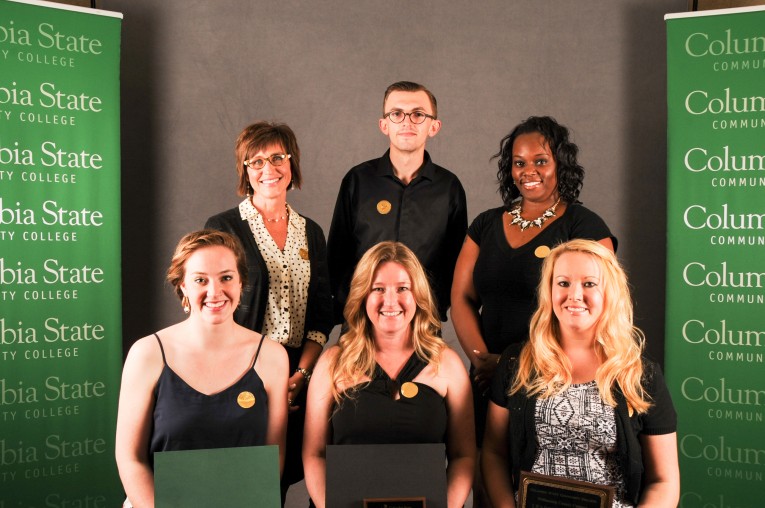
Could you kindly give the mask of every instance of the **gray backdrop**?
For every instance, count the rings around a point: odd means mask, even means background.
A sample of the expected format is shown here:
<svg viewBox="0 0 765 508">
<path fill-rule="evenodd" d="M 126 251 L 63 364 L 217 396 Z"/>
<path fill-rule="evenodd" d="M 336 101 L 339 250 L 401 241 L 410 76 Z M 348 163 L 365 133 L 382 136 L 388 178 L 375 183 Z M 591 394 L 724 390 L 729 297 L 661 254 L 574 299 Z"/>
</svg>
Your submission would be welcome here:
<svg viewBox="0 0 765 508">
<path fill-rule="evenodd" d="M 423 83 L 437 95 L 443 129 L 427 146 L 434 160 L 457 174 L 466 188 L 470 220 L 483 210 L 502 204 L 496 191 L 496 164 L 489 161 L 501 139 L 519 121 L 531 115 L 550 114 L 571 129 L 587 173 L 581 200 L 604 218 L 619 239 L 619 255 L 629 271 L 634 286 L 637 322 L 647 333 L 651 353 L 661 359 L 663 349 L 665 246 L 666 90 L 664 13 L 685 11 L 686 0 L 622 0 L 613 2 L 556 0 L 416 1 L 393 0 L 277 1 L 105 0 L 102 8 L 124 12 L 122 60 L 123 237 L 124 333 L 126 343 L 183 318 L 178 302 L 162 279 L 175 242 L 186 232 L 200 228 L 207 217 L 237 204 L 233 143 L 241 128 L 256 119 L 283 120 L 295 130 L 303 153 L 304 189 L 289 192 L 288 200 L 299 211 L 317 221 L 327 233 L 340 180 L 351 166 L 384 153 L 387 140 L 376 127 L 385 87 L 402 78 Z"/>
<path fill-rule="evenodd" d="M 175 243 L 184 233 L 201 227 L 207 217 L 237 204 L 233 143 L 241 128 L 257 119 L 286 121 L 295 131 L 302 150 L 304 187 L 287 195 L 292 206 L 328 229 L 340 180 L 351 166 L 382 154 L 388 143 L 376 126 L 386 85 L 402 79 L 423 83 L 437 95 L 443 129 L 427 146 L 434 160 L 460 176 L 467 193 L 470 220 L 483 210 L 501 204 L 495 183 L 496 165 L 488 160 L 512 127 L 527 116 L 548 114 L 570 127 L 587 174 L 581 200 L 604 218 L 619 239 L 619 256 L 628 269 L 634 289 L 637 322 L 646 332 L 651 356 L 663 360 L 665 260 L 666 128 L 665 13 L 685 11 L 687 0 L 494 0 L 476 1 L 333 0 L 320 2 L 284 0 L 103 0 L 103 9 L 124 12 L 122 60 L 123 238 L 123 328 L 126 347 L 136 339 L 183 318 L 180 305 L 164 282 L 164 273 Z M 454 333 L 449 322 L 444 336 L 454 344 Z"/>
</svg>

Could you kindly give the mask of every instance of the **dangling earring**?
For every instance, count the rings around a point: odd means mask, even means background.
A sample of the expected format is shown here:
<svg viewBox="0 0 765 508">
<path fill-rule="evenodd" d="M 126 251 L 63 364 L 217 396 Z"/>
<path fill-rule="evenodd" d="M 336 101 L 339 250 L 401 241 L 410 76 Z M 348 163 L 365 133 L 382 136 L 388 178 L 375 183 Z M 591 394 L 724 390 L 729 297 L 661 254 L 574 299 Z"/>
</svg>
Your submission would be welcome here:
<svg viewBox="0 0 765 508">
<path fill-rule="evenodd" d="M 190 312 L 190 305 L 188 297 L 185 294 L 182 299 L 182 304 L 183 310 L 185 314 L 189 314 Z"/>
</svg>

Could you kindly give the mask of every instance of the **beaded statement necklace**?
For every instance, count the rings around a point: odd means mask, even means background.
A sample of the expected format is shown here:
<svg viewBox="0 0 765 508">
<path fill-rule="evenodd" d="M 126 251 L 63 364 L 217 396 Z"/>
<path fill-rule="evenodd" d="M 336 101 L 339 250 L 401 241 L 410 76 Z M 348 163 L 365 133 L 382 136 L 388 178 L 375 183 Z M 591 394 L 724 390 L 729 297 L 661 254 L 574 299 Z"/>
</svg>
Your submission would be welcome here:
<svg viewBox="0 0 765 508">
<path fill-rule="evenodd" d="M 521 215 L 523 200 L 516 207 L 506 213 L 514 218 L 512 220 L 509 224 L 511 226 L 516 225 L 523 231 L 533 226 L 541 229 L 544 223 L 550 218 L 556 216 L 555 212 L 557 207 L 560 202 L 560 198 L 550 207 L 544 211 L 542 215 L 535 219 L 529 220 L 524 219 Z"/>
</svg>

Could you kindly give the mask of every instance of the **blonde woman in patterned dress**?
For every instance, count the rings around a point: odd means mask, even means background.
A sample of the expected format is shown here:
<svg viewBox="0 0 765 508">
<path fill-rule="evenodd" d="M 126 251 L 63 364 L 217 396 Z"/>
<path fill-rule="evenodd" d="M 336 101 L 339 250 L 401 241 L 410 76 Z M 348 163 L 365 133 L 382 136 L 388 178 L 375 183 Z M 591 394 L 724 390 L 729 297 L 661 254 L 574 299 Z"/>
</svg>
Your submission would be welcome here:
<svg viewBox="0 0 765 508">
<path fill-rule="evenodd" d="M 613 507 L 676 507 L 679 497 L 679 473 L 676 440 L 676 416 L 660 367 L 642 356 L 644 337 L 633 325 L 633 309 L 626 276 L 612 251 L 597 242 L 578 239 L 562 244 L 552 250 L 544 262 L 539 290 L 539 305 L 532 317 L 528 342 L 507 349 L 501 358 L 493 383 L 481 464 L 489 496 L 495 508 L 514 508 L 521 470 L 614 486 L 617 491 Z"/>
<path fill-rule="evenodd" d="M 208 219 L 205 227 L 217 229 L 234 234 L 243 244 L 247 257 L 249 283 L 243 290 L 241 304 L 235 314 L 236 322 L 283 344 L 290 358 L 288 402 L 290 409 L 287 436 L 287 452 L 282 484 L 282 502 L 290 485 L 303 479 L 301 451 L 307 384 L 332 327 L 332 305 L 329 287 L 325 237 L 319 225 L 298 213 L 287 204 L 287 190 L 301 187 L 300 149 L 293 131 L 284 123 L 258 122 L 246 127 L 238 137 L 235 148 L 238 193 L 245 198 L 238 206 Z"/>
</svg>

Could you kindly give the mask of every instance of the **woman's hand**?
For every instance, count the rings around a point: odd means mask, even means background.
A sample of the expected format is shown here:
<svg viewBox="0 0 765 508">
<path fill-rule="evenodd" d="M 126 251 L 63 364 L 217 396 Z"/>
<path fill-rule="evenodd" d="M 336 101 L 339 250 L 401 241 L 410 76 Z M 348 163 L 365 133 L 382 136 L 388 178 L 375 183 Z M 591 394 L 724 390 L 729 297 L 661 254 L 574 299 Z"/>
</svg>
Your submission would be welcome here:
<svg viewBox="0 0 765 508">
<path fill-rule="evenodd" d="M 474 378 L 480 388 L 484 391 L 489 389 L 500 358 L 500 355 L 472 350 L 475 356 L 474 369 Z"/>
<path fill-rule="evenodd" d="M 299 398 L 304 389 L 307 391 L 308 384 L 308 380 L 323 350 L 323 346 L 313 340 L 305 339 L 303 346 L 303 351 L 300 358 L 298 370 L 292 373 L 288 380 L 288 404 L 290 413 L 297 411 L 301 407 L 294 404 Z M 307 374 L 301 371 L 307 372 Z"/>
<path fill-rule="evenodd" d="M 290 414 L 291 413 L 296 411 L 301 407 L 294 404 L 300 394 L 306 385 L 306 380 L 304 375 L 300 372 L 296 372 L 288 379 L 288 387 L 287 400 Z"/>
</svg>

